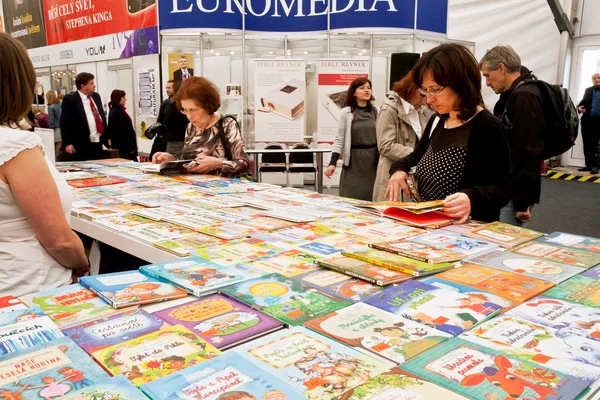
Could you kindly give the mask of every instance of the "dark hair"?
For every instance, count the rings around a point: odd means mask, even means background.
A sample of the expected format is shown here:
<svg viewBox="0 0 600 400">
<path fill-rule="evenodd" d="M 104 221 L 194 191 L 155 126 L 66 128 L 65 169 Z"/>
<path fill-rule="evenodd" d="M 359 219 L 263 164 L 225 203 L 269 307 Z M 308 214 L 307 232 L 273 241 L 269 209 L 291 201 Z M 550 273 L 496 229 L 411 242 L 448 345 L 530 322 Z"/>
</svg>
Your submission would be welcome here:
<svg viewBox="0 0 600 400">
<path fill-rule="evenodd" d="M 120 102 L 123 97 L 126 96 L 126 92 L 122 90 L 116 89 L 112 91 L 110 98 L 109 107 L 111 108 L 114 106 L 120 106 Z"/>
<path fill-rule="evenodd" d="M 0 81 L 0 125 L 7 125 L 11 126 L 15 125 L 21 128 L 20 122 L 28 113 L 31 107 L 36 84 L 36 76 L 34 68 L 25 48 L 21 43 L 8 34 L 4 33 L 0 33 Z"/>
<path fill-rule="evenodd" d="M 458 118 L 464 121 L 472 117 L 476 112 L 476 107 L 484 104 L 481 93 L 481 76 L 477 61 L 471 52 L 464 46 L 453 43 L 446 43 L 438 46 L 425 53 L 417 62 L 412 70 L 414 82 L 420 88 L 426 74 L 430 72 L 435 82 L 439 85 L 451 88 L 458 96 L 458 102 L 454 106 L 454 110 L 459 111 Z"/>
<path fill-rule="evenodd" d="M 167 83 L 174 83 L 178 81 L 172 79 L 170 80 L 168 80 Z"/>
<path fill-rule="evenodd" d="M 356 89 L 368 83 L 372 87 L 372 83 L 368 78 L 364 77 L 359 77 L 354 80 L 350 85 L 347 91 L 346 98 L 344 106 L 346 107 L 350 107 L 352 112 L 356 109 L 357 105 L 355 95 Z M 372 94 L 370 99 L 367 103 L 367 109 L 371 112 L 373 109 L 373 105 L 372 103 L 375 99 Z"/>
<path fill-rule="evenodd" d="M 210 81 L 201 77 L 190 77 L 184 81 L 175 96 L 176 105 L 179 110 L 181 110 L 181 100 L 193 100 L 210 115 L 214 114 L 220 107 L 220 97 L 219 92 L 215 85 Z"/>
<path fill-rule="evenodd" d="M 419 86 L 416 85 L 413 78 L 412 72 L 410 72 L 401 79 L 393 84 L 392 90 L 400 97 L 406 101 L 407 101 L 419 90 Z"/>
<path fill-rule="evenodd" d="M 81 90 L 81 86 L 87 85 L 91 80 L 95 79 L 95 77 L 93 74 L 86 72 L 82 72 L 76 75 L 76 86 L 77 90 Z"/>
</svg>

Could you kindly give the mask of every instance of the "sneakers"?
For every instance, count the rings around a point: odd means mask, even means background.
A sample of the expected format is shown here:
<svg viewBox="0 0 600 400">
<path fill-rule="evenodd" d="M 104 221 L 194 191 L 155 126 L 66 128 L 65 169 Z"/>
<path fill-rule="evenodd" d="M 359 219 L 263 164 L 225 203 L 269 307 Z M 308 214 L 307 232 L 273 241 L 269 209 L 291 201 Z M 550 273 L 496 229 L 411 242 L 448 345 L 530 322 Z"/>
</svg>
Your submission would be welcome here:
<svg viewBox="0 0 600 400">
<path fill-rule="evenodd" d="M 580 172 L 584 172 L 591 171 L 592 169 L 592 167 L 585 166 L 587 167 L 579 168 L 578 171 Z"/>
</svg>

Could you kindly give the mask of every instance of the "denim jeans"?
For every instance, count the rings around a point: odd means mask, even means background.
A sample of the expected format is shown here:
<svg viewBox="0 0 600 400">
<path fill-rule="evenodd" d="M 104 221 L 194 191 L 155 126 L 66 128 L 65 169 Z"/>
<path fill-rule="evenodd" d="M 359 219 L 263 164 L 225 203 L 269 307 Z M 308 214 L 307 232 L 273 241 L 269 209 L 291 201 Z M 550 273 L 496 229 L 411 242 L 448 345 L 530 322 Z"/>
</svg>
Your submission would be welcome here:
<svg viewBox="0 0 600 400">
<path fill-rule="evenodd" d="M 507 223 L 516 226 L 522 227 L 526 228 L 527 224 L 516 218 L 516 211 L 512 200 L 505 206 L 505 207 L 501 209 L 500 214 L 500 222 Z M 530 213 L 532 212 L 533 206 L 532 204 L 529 208 Z"/>
</svg>

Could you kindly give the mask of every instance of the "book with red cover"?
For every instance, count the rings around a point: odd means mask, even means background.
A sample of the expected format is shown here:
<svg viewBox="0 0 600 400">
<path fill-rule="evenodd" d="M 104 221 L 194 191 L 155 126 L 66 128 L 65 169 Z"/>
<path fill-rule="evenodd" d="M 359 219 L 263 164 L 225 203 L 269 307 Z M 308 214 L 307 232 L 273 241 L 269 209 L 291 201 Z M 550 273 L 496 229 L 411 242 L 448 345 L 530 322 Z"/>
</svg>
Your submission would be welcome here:
<svg viewBox="0 0 600 400">
<path fill-rule="evenodd" d="M 92 178 L 77 180 L 68 181 L 69 185 L 76 188 L 82 188 L 100 186 L 110 185 L 124 183 L 128 181 L 120 178 L 111 177 L 107 176 L 101 176 L 103 177 Z"/>
</svg>

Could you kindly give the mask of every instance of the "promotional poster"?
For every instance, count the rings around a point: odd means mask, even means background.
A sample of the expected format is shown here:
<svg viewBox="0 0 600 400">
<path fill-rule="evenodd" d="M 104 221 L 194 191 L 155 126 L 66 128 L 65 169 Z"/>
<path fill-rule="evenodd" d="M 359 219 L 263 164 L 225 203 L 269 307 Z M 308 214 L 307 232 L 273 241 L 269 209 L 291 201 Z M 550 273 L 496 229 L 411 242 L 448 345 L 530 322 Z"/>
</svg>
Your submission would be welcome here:
<svg viewBox="0 0 600 400">
<path fill-rule="evenodd" d="M 46 30 L 44 24 L 41 0 L 2 0 L 3 10 L 5 25 L 4 30 L 12 36 L 24 44 L 27 49 L 29 49 L 46 46 Z"/>
<path fill-rule="evenodd" d="M 194 77 L 194 58 L 192 53 L 168 53 L 168 74 L 169 78 L 178 81 L 182 81 L 190 77 Z"/>
</svg>

